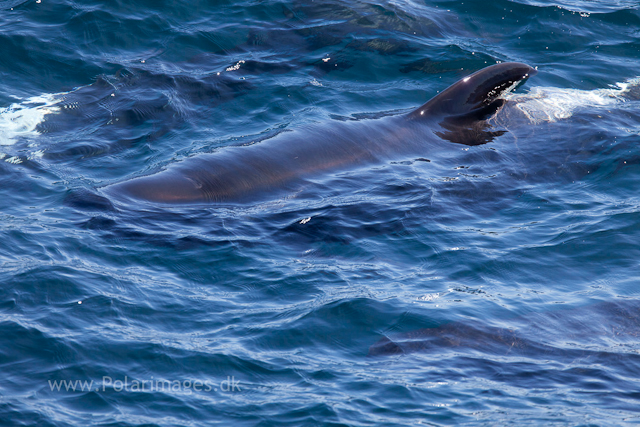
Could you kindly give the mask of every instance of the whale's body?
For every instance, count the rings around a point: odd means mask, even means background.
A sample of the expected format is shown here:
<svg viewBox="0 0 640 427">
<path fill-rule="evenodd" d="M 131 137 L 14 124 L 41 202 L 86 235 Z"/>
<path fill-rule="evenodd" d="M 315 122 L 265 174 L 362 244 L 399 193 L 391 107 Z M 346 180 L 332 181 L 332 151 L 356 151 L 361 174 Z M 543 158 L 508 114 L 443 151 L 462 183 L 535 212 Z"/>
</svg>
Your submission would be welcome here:
<svg viewBox="0 0 640 427">
<path fill-rule="evenodd" d="M 273 138 L 249 146 L 227 147 L 213 154 L 201 155 L 184 161 L 156 174 L 133 179 L 107 187 L 105 192 L 120 198 L 129 198 L 164 204 L 183 203 L 230 203 L 254 201 L 279 191 L 292 191 L 308 178 L 324 173 L 413 156 L 423 156 L 429 145 L 443 139 L 461 144 L 474 145 L 488 142 L 501 132 L 492 131 L 486 120 L 497 112 L 505 102 L 501 97 L 537 71 L 523 63 L 502 63 L 485 68 L 457 82 L 416 110 L 408 114 L 373 120 L 350 121 L 304 127 L 293 131 L 283 132 Z"/>
<path fill-rule="evenodd" d="M 479 320 L 469 320 L 446 323 L 437 327 L 426 328 L 383 337 L 369 348 L 369 356 L 381 356 L 404 355 L 414 353 L 433 353 L 441 355 L 446 354 L 448 349 L 454 349 L 456 354 L 475 352 L 491 355 L 538 358 L 543 357 L 548 360 L 570 362 L 598 354 L 598 346 L 611 350 L 613 342 L 624 342 L 630 338 L 636 340 L 640 333 L 640 308 L 636 300 L 614 300 L 599 302 L 585 307 L 569 309 L 559 309 L 543 313 L 530 313 L 525 316 L 504 319 L 500 328 Z M 571 342 L 573 337 L 589 337 L 588 348 L 581 348 Z"/>
</svg>

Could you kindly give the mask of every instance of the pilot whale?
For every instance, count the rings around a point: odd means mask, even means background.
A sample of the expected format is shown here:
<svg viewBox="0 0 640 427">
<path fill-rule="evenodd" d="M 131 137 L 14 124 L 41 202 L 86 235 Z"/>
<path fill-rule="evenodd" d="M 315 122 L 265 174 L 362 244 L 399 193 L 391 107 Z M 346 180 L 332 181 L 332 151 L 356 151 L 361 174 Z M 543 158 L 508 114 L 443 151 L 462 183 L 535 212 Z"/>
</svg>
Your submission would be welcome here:
<svg viewBox="0 0 640 427">
<path fill-rule="evenodd" d="M 423 105 L 410 113 L 377 119 L 353 121 L 337 121 L 327 124 L 308 126 L 278 134 L 272 138 L 251 145 L 226 147 L 214 153 L 196 156 L 173 165 L 158 173 L 133 179 L 105 187 L 104 192 L 119 199 L 147 201 L 156 204 L 233 203 L 253 202 L 266 197 L 272 197 L 275 192 L 293 192 L 308 179 L 326 173 L 390 161 L 424 156 L 431 147 L 445 141 L 469 145 L 485 144 L 504 132 L 495 130 L 487 122 L 505 103 L 504 96 L 537 71 L 524 63 L 499 63 L 480 70 L 464 78 L 443 91 Z"/>
</svg>

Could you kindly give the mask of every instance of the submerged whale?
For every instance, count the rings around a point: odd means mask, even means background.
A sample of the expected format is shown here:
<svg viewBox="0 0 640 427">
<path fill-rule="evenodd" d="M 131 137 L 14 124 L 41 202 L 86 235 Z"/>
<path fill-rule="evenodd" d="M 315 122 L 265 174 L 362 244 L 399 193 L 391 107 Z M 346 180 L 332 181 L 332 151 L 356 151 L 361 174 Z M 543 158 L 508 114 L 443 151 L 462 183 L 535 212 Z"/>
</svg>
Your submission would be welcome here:
<svg viewBox="0 0 640 427">
<path fill-rule="evenodd" d="M 506 102 L 502 97 L 535 73 L 535 69 L 523 63 L 500 63 L 475 72 L 454 84 L 411 113 L 372 120 L 351 121 L 311 126 L 281 133 L 270 139 L 248 146 L 226 147 L 215 153 L 197 156 L 176 164 L 157 174 L 136 178 L 106 187 L 103 192 L 121 199 L 132 199 L 163 204 L 190 203 L 233 203 L 252 202 L 279 192 L 292 192 L 308 179 L 323 173 L 388 161 L 424 156 L 430 146 L 443 140 L 468 145 L 485 144 L 504 132 L 493 129 L 487 122 Z"/>
<path fill-rule="evenodd" d="M 554 360 L 569 362 L 606 352 L 610 355 L 626 353 L 631 342 L 637 345 L 640 334 L 640 302 L 636 300 L 619 300 L 603 301 L 584 307 L 569 309 L 561 309 L 540 313 L 533 313 L 505 321 L 510 327 L 497 327 L 478 320 L 470 320 L 447 323 L 437 327 L 427 328 L 383 337 L 369 348 L 369 356 L 389 356 L 416 353 L 447 355 L 480 353 L 491 356 L 529 357 L 541 360 Z"/>
</svg>

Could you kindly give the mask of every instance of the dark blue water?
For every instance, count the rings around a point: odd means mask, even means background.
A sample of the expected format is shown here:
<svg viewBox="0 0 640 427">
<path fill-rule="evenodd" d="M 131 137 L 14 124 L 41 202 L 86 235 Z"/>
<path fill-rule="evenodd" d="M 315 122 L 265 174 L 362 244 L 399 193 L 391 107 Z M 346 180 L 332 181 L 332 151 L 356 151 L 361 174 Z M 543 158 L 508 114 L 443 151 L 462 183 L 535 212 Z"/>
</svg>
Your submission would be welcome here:
<svg viewBox="0 0 640 427">
<path fill-rule="evenodd" d="M 640 13 L 636 1 L 358 1 L 232 2 L 7 0 L 0 3 L 0 424 L 9 426 L 392 425 L 620 425 L 640 423 L 640 89 Z M 422 157 L 323 174 L 293 194 L 238 206 L 123 206 L 103 197 L 102 187 L 156 172 L 190 158 L 240 144 L 262 143 L 288 129 L 407 113 L 467 74 L 500 61 L 522 61 L 539 70 L 513 98 L 522 108 L 507 108 L 492 120 L 506 132 L 485 145 L 470 147 L 445 141 L 428 147 Z"/>
</svg>

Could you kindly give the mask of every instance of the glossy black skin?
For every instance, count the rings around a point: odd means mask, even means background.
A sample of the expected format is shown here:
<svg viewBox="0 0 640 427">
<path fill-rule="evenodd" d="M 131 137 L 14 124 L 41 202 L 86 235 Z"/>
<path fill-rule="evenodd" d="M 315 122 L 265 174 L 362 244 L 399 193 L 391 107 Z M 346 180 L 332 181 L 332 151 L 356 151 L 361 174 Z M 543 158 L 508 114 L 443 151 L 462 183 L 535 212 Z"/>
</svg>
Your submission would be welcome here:
<svg viewBox="0 0 640 427">
<path fill-rule="evenodd" d="M 216 153 L 194 157 L 171 167 L 157 174 L 134 179 L 110 186 L 102 191 L 120 200 L 133 199 L 162 204 L 191 203 L 239 203 L 254 202 L 278 192 L 292 192 L 308 178 L 333 171 L 414 156 L 423 156 L 430 145 L 443 139 L 469 145 L 486 143 L 501 133 L 488 130 L 485 119 L 494 114 L 505 102 L 499 97 L 506 91 L 536 73 L 535 69 L 520 63 L 502 63 L 481 70 L 459 81 L 413 112 L 405 115 L 372 120 L 337 122 L 320 126 L 310 126 L 282 133 L 271 139 L 249 146 L 225 148 Z"/>
</svg>

